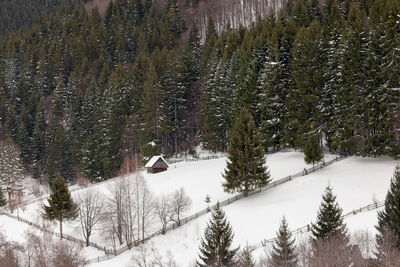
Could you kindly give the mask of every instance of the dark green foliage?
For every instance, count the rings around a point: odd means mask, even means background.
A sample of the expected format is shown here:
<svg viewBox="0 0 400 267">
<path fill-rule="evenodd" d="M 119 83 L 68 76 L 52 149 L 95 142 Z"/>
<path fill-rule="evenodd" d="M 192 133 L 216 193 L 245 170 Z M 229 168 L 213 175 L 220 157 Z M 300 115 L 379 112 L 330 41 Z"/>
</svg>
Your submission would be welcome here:
<svg viewBox="0 0 400 267">
<path fill-rule="evenodd" d="M 56 177 L 53 181 L 51 185 L 51 190 L 52 192 L 48 200 L 48 206 L 46 205 L 43 206 L 44 212 L 44 217 L 50 220 L 58 220 L 60 224 L 60 238 L 62 238 L 62 225 L 63 221 L 76 218 L 77 214 L 77 205 L 73 201 L 70 193 L 64 179 L 59 172 Z"/>
<path fill-rule="evenodd" d="M 230 225 L 226 220 L 225 213 L 221 208 L 218 202 L 213 211 L 212 216 L 205 230 L 204 235 L 201 241 L 199 256 L 200 261 L 197 262 L 197 266 L 216 266 L 235 266 L 235 262 L 234 258 L 236 253 L 239 248 L 234 249 L 230 249 L 233 237 L 234 236 Z"/>
<path fill-rule="evenodd" d="M 324 155 L 321 148 L 319 143 L 319 139 L 318 135 L 315 135 L 315 134 L 310 136 L 305 145 L 304 150 L 305 158 L 304 158 L 306 163 L 315 165 L 313 164 L 320 162 L 324 157 Z"/>
<path fill-rule="evenodd" d="M 247 109 L 243 108 L 236 122 L 231 134 L 231 139 L 230 146 L 228 150 L 229 156 L 228 155 L 227 167 L 223 175 L 226 181 L 222 184 L 226 192 L 242 192 L 246 197 L 249 192 L 267 185 L 270 180 L 270 175 L 265 166 L 265 156 L 259 134 L 251 115 Z"/>
<path fill-rule="evenodd" d="M 59 171 L 66 179 L 70 179 L 72 177 L 71 168 L 72 161 L 70 153 L 69 143 L 63 127 L 60 125 L 57 129 L 52 143 L 49 149 L 47 161 L 47 173 L 49 180 L 49 184 L 55 177 Z"/>
<path fill-rule="evenodd" d="M 393 177 L 391 181 L 390 188 L 386 196 L 384 209 L 378 212 L 378 223 L 376 227 L 378 233 L 376 236 L 376 242 L 377 250 L 376 255 L 379 263 L 383 266 L 387 263 L 391 261 L 391 252 L 396 251 L 400 251 L 400 182 L 400 167 L 396 166 Z"/>
<path fill-rule="evenodd" d="M 203 85 L 202 98 L 203 105 L 202 114 L 202 126 L 203 134 L 202 139 L 204 147 L 212 151 L 225 151 L 228 149 L 229 139 L 229 133 L 232 123 L 233 102 L 231 98 L 225 97 L 228 95 L 233 95 L 235 91 L 235 82 L 233 78 L 233 61 L 224 62 L 216 58 L 210 65 L 210 70 Z"/>
<path fill-rule="evenodd" d="M 5 198 L 4 193 L 2 189 L 0 189 L 0 207 L 2 207 L 6 205 L 7 203 L 6 199 Z"/>
<path fill-rule="evenodd" d="M 328 258 L 334 266 L 347 266 L 351 265 L 351 259 L 350 252 L 351 247 L 349 243 L 349 236 L 347 232 L 347 228 L 343 220 L 342 210 L 336 201 L 336 196 L 333 195 L 331 187 L 327 186 L 318 212 L 316 224 L 313 223 L 311 229 L 312 235 L 311 240 L 312 252 L 313 254 L 310 260 L 311 266 L 321 266 Z"/>
<path fill-rule="evenodd" d="M 279 266 L 292 267 L 297 266 L 297 256 L 295 250 L 295 240 L 292 236 L 289 229 L 288 224 L 285 217 L 283 217 L 275 240 L 273 245 L 273 249 L 271 253 L 269 263 L 270 261 L 271 266 L 277 267 Z"/>
<path fill-rule="evenodd" d="M 46 139 L 45 141 L 46 133 L 46 121 L 44 108 L 43 104 L 43 100 L 40 100 L 37 109 L 34 124 L 33 137 L 32 148 L 33 168 L 33 172 L 34 178 L 39 178 L 42 174 L 44 169 L 46 156 L 45 154 L 46 144 Z"/>
<path fill-rule="evenodd" d="M 237 266 L 240 267 L 253 267 L 255 266 L 255 262 L 253 257 L 251 248 L 247 245 L 246 246 L 246 247 L 239 252 L 237 257 L 238 259 Z"/>
<path fill-rule="evenodd" d="M 221 29 L 221 23 L 208 16 L 208 21 L 197 20 L 197 12 L 214 3 L 204 1 L 197 10 L 198 0 L 177 1 L 173 0 L 166 1 L 165 6 L 153 1 L 127 0 L 113 0 L 102 18 L 96 8 L 89 15 L 82 1 L 36 0 L 5 0 L 0 3 L 0 111 L 2 126 L 2 138 L 10 137 L 20 146 L 25 168 L 37 178 L 49 172 L 52 177 L 59 170 L 66 179 L 72 178 L 72 169 L 81 171 L 93 181 L 103 180 L 117 174 L 124 156 L 136 154 L 146 156 L 163 153 L 169 155 L 187 151 L 202 142 L 205 148 L 215 151 L 227 151 L 234 122 L 243 106 L 249 110 L 262 137 L 263 149 L 279 149 L 283 147 L 304 148 L 311 133 L 319 133 L 321 140 L 332 152 L 342 152 L 364 156 L 400 155 L 399 135 L 400 57 L 399 53 L 400 33 L 399 0 L 328 0 L 318 6 L 318 0 L 287 1 L 285 10 L 278 14 L 271 14 L 247 27 Z M 60 146 L 54 143 L 58 127 L 63 126 L 65 160 L 58 161 L 55 156 Z"/>
<path fill-rule="evenodd" d="M 26 26 L 31 26 L 36 23 L 40 22 L 41 18 L 47 13 L 51 11 L 56 10 L 62 4 L 66 4 L 66 5 L 80 2 L 76 0 L 30 0 L 28 6 L 26 1 L 22 0 L 14 1 L 16 0 L 5 0 L 0 2 L 0 33 L 3 34 L 20 28 Z"/>
<path fill-rule="evenodd" d="M 328 186 L 325 191 L 324 195 L 323 195 L 321 204 L 318 212 L 316 224 L 312 224 L 312 240 L 321 239 L 328 239 L 332 236 L 339 236 L 347 242 L 349 238 L 347 232 L 346 226 L 343 221 L 342 209 L 341 209 L 336 201 L 336 196 L 332 192 L 332 188 Z"/>
</svg>

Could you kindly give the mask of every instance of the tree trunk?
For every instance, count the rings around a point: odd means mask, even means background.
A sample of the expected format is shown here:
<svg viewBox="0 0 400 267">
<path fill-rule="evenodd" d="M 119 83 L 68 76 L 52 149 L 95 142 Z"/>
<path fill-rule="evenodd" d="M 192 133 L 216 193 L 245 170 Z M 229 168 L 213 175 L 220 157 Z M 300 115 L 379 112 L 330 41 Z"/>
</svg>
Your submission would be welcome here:
<svg viewBox="0 0 400 267">
<path fill-rule="evenodd" d="M 61 215 L 59 219 L 60 225 L 60 239 L 64 238 L 63 237 L 62 232 L 62 217 Z"/>
<path fill-rule="evenodd" d="M 86 246 L 89 247 L 89 235 L 91 234 L 87 233 L 86 240 Z"/>
</svg>

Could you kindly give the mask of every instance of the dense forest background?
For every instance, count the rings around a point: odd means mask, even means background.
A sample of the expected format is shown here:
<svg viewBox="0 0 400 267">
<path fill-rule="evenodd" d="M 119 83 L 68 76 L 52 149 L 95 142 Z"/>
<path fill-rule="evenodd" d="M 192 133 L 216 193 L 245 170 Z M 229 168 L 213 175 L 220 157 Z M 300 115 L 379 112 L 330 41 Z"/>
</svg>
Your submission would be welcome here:
<svg viewBox="0 0 400 267">
<path fill-rule="evenodd" d="M 227 151 L 230 131 L 241 107 L 248 108 L 263 136 L 265 150 L 285 147 L 303 148 L 307 140 L 316 136 L 330 151 L 365 156 L 399 156 L 400 120 L 399 116 L 400 70 L 400 0 L 314 0 L 262 1 L 262 15 L 246 19 L 243 15 L 243 23 L 234 20 L 236 9 L 215 12 L 224 16 L 204 16 L 206 9 L 218 6 L 212 1 L 187 0 L 183 1 L 117 0 L 109 3 L 104 12 L 84 1 L 33 1 L 3 1 L 0 5 L 0 102 L 1 138 L 11 137 L 19 146 L 26 170 L 38 178 L 54 179 L 58 171 L 72 182 L 81 175 L 98 182 L 116 175 L 122 164 L 137 155 L 145 157 L 161 153 L 171 155 L 188 151 L 201 142 L 205 148 L 215 151 Z"/>
</svg>

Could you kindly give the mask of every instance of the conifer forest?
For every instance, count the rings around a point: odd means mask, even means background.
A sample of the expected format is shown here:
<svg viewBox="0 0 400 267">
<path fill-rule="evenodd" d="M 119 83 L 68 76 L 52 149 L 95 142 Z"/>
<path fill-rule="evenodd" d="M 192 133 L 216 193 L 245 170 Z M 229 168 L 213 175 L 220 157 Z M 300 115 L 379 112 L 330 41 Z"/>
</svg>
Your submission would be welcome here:
<svg viewBox="0 0 400 267">
<path fill-rule="evenodd" d="M 129 266 L 294 267 L 400 266 L 400 0 L 0 0 L 0 266 L 80 267 Z"/>
<path fill-rule="evenodd" d="M 262 136 L 264 149 L 303 148 L 309 139 L 317 137 L 321 144 L 326 144 L 330 151 L 364 156 L 399 155 L 400 30 L 399 1 L 315 0 L 284 1 L 278 13 L 271 7 L 268 13 L 252 22 L 250 27 L 231 27 L 229 22 L 218 35 L 216 25 L 222 25 L 210 16 L 205 25 L 199 24 L 188 16 L 188 9 L 195 13 L 200 1 L 138 1 L 119 0 L 111 1 L 101 14 L 98 7 L 88 9 L 84 2 L 47 0 L 45 6 L 34 0 L 32 5 L 19 1 L 1 1 L 8 8 L 1 8 L 0 67 L 0 102 L 1 138 L 9 137 L 19 146 L 25 169 L 36 177 L 54 178 L 59 170 L 66 179 L 73 181 L 78 174 L 99 181 L 115 176 L 125 159 L 138 155 L 145 158 L 157 154 L 172 155 L 188 151 L 201 142 L 205 148 L 214 151 L 227 151 L 231 130 L 241 108 L 246 107 L 251 113 Z M 206 26 L 206 33 L 201 38 L 199 29 Z"/>
</svg>

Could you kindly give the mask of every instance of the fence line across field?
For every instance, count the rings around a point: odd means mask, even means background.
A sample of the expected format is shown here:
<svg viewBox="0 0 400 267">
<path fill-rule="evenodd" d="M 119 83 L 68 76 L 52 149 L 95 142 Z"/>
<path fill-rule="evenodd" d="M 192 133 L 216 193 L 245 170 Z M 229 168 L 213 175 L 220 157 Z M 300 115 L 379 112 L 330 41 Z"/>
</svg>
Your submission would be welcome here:
<svg viewBox="0 0 400 267">
<path fill-rule="evenodd" d="M 38 224 L 20 217 L 3 211 L 0 211 L 0 215 L 3 215 L 27 224 L 36 228 L 42 231 L 53 235 L 57 237 L 60 237 L 60 233 L 50 230 L 47 229 Z M 63 238 L 72 242 L 73 242 L 86 246 L 86 241 L 77 238 L 70 235 L 66 234 L 63 233 Z M 89 246 L 93 247 L 104 252 L 104 253 L 109 254 L 114 253 L 114 251 L 100 246 L 97 244 L 93 242 L 89 242 Z"/>
<path fill-rule="evenodd" d="M 304 168 L 301 172 L 283 178 L 273 182 L 262 188 L 249 192 L 248 196 L 255 194 L 271 189 L 277 186 L 290 181 L 299 177 L 302 177 L 309 174 L 321 169 L 334 163 L 335 162 L 345 159 L 347 156 L 343 155 L 339 155 L 333 159 L 326 162 L 323 162 L 307 169 Z M 175 229 L 210 212 L 216 205 L 213 205 L 185 218 L 181 219 L 181 224 L 173 223 L 167 227 L 165 232 Z M 126 245 L 114 251 L 116 256 L 128 250 L 132 247 L 145 242 L 150 239 L 161 234 L 163 231 L 159 230 L 154 233 L 148 236 L 144 239 L 133 242 L 133 244 Z M 244 193 L 240 193 L 221 202 L 220 201 L 220 206 L 225 206 L 230 204 L 244 197 Z M 98 258 L 89 260 L 89 263 L 97 262 Z"/>
<path fill-rule="evenodd" d="M 216 159 L 222 158 L 227 156 L 225 155 L 213 155 L 211 156 L 210 156 L 195 158 L 174 159 L 167 159 L 168 164 L 173 164 L 181 162 L 191 162 Z M 87 189 L 91 187 L 98 186 L 105 183 L 109 183 L 112 182 L 112 179 L 108 179 L 110 180 L 106 180 L 99 182 L 95 183 L 84 186 L 77 187 L 70 189 L 71 194 L 73 192 L 82 190 Z M 43 201 L 47 199 L 50 195 L 51 194 L 47 194 L 36 198 L 22 202 L 18 205 L 21 206 L 25 206 L 39 201 Z"/>
<path fill-rule="evenodd" d="M 316 165 L 307 169 L 305 168 L 300 172 L 280 179 L 271 183 L 264 187 L 248 193 L 249 196 L 268 190 L 297 178 L 307 175 L 346 158 L 346 156 L 340 155 L 331 160 Z M 109 259 L 114 256 L 116 256 L 128 250 L 133 247 L 145 242 L 150 239 L 161 234 L 161 229 L 144 238 L 124 246 L 118 249 L 102 247 L 94 243 L 90 242 L 89 245 L 105 252 L 106 255 L 89 260 L 88 263 L 103 261 Z M 166 228 L 166 231 L 175 229 L 210 212 L 216 205 L 213 205 L 185 218 L 181 219 L 181 224 L 173 223 Z M 44 229 L 39 225 L 20 217 L 3 212 L 0 212 L 0 214 L 5 215 L 26 223 L 46 232 L 59 236 L 56 232 Z M 226 206 L 244 197 L 244 193 L 239 193 L 239 194 L 220 202 L 220 206 Z M 82 244 L 86 244 L 86 242 L 66 234 L 62 235 L 68 240 Z M 204 157 L 198 160 L 216 159 L 219 156 L 211 156 L 209 157 Z M 43 200 L 49 196 L 44 196 L 34 201 Z M 74 188 L 71 192 L 79 190 L 82 188 Z M 93 185 L 98 185 L 99 183 Z"/>
<path fill-rule="evenodd" d="M 360 213 L 369 211 L 377 209 L 384 206 L 385 202 L 386 201 L 378 201 L 380 202 L 375 202 L 366 206 L 354 210 L 347 213 L 343 215 L 344 218 L 354 216 Z M 250 250 L 253 251 L 258 249 L 262 247 L 266 247 L 269 244 L 274 242 L 276 238 L 272 238 L 270 239 L 265 239 L 260 242 L 257 244 L 250 246 Z M 309 232 L 311 231 L 311 224 L 307 224 L 307 225 L 292 231 L 291 232 L 292 235 L 296 235 Z"/>
</svg>

